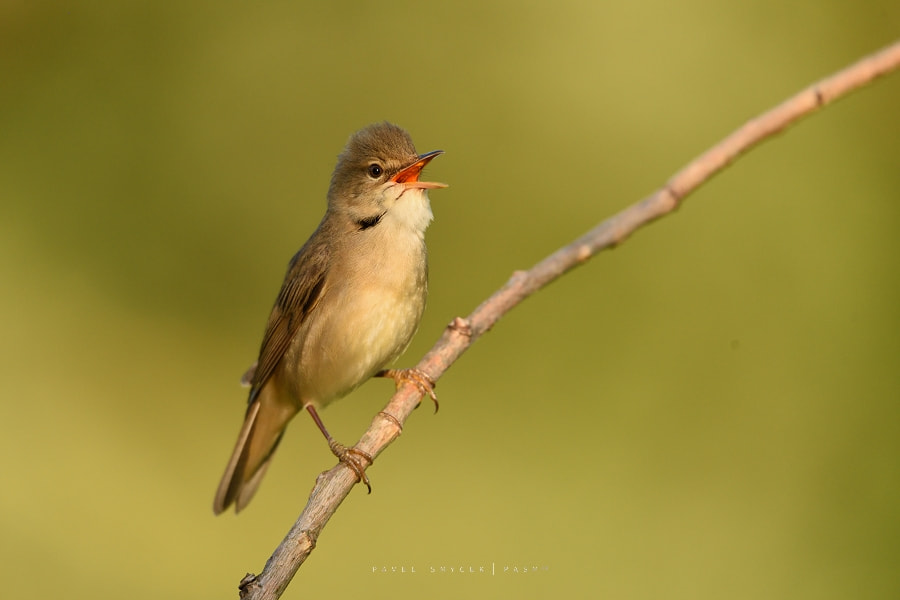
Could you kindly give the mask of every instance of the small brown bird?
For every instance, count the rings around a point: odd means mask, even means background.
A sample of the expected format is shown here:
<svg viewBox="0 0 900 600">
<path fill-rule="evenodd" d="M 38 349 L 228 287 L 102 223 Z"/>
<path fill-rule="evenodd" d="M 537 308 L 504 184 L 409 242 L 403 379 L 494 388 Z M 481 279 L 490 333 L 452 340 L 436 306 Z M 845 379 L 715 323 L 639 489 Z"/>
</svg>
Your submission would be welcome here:
<svg viewBox="0 0 900 600">
<path fill-rule="evenodd" d="M 355 471 L 360 480 L 368 485 L 363 460 L 372 458 L 333 441 L 316 410 L 347 394 L 372 376 L 388 376 L 399 382 L 409 378 L 430 392 L 430 381 L 415 370 L 382 370 L 405 350 L 416 330 L 425 307 L 427 291 L 427 260 L 424 233 L 433 217 L 426 191 L 447 185 L 417 180 L 422 170 L 440 151 L 417 155 L 410 136 L 401 128 L 386 122 L 369 126 L 354 134 L 339 157 L 328 192 L 327 212 L 315 232 L 289 263 L 286 276 L 268 321 L 257 363 L 243 377 L 251 387 L 245 421 L 215 496 L 214 511 L 217 515 L 234 503 L 238 512 L 245 507 L 255 493 L 290 419 L 305 407 L 328 441 L 332 452 Z"/>
</svg>

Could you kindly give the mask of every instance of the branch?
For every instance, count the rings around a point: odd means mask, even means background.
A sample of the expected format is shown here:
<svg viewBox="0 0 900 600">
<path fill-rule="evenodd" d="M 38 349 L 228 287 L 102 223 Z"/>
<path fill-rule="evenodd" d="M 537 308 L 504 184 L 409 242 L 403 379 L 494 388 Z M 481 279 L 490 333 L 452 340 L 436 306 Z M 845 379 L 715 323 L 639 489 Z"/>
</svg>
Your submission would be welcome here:
<svg viewBox="0 0 900 600">
<path fill-rule="evenodd" d="M 805 89 L 769 111 L 751 120 L 675 174 L 662 188 L 601 223 L 581 237 L 550 255 L 527 271 L 517 271 L 506 284 L 483 303 L 466 320 L 458 317 L 447 327 L 440 339 L 416 367 L 436 381 L 479 337 L 490 329 L 501 317 L 527 297 L 603 250 L 620 244 L 639 228 L 675 210 L 689 194 L 743 153 L 812 112 L 900 66 L 900 40 Z M 260 576 L 248 575 L 240 582 L 241 598 L 258 600 L 279 598 L 298 569 L 315 547 L 320 532 L 357 481 L 355 472 L 340 463 L 332 469 L 319 475 L 303 512 L 266 564 Z M 414 384 L 406 384 L 397 391 L 383 411 L 377 415 L 355 448 L 375 458 L 400 435 L 403 424 L 421 400 L 422 393 Z"/>
</svg>

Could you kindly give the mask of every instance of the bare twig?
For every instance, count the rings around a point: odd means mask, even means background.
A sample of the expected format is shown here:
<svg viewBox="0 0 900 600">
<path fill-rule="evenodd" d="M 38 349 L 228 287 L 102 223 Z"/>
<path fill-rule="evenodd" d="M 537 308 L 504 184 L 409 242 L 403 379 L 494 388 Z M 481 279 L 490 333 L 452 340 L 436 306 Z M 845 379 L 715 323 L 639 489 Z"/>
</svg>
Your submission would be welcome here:
<svg viewBox="0 0 900 600">
<path fill-rule="evenodd" d="M 748 122 L 674 175 L 664 186 L 643 200 L 624 209 L 573 242 L 555 252 L 528 270 L 516 272 L 506 284 L 483 303 L 466 319 L 456 318 L 447 328 L 440 339 L 416 367 L 436 381 L 483 333 L 490 329 L 503 315 L 527 297 L 604 249 L 620 244 L 639 228 L 676 209 L 686 196 L 744 152 L 808 114 L 900 66 L 900 40 L 805 89 L 776 107 Z M 357 481 L 354 472 L 339 464 L 330 470 L 319 475 L 305 509 L 269 560 L 260 576 L 249 575 L 240 583 L 241 599 L 274 599 L 279 598 L 299 567 L 314 548 L 320 532 Z M 375 458 L 399 435 L 403 424 L 421 399 L 422 393 L 414 384 L 407 384 L 398 390 L 355 447 Z"/>
</svg>

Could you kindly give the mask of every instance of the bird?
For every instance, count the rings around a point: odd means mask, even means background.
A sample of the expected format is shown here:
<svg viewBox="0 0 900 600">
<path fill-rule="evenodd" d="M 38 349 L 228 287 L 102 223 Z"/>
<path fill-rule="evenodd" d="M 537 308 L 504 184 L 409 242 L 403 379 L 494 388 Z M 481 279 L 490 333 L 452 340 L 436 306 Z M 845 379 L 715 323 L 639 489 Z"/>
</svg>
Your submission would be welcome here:
<svg viewBox="0 0 900 600">
<path fill-rule="evenodd" d="M 383 121 L 354 132 L 339 156 L 328 187 L 326 212 L 316 230 L 289 262 L 285 278 L 269 317 L 256 363 L 245 373 L 243 380 L 250 388 L 244 423 L 215 495 L 213 510 L 218 515 L 234 504 L 236 513 L 244 509 L 256 492 L 290 420 L 303 408 L 309 413 L 340 461 L 350 467 L 372 492 L 364 469 L 373 459 L 361 451 L 336 443 L 323 424 L 317 410 L 349 393 L 374 375 L 393 378 L 398 386 L 411 380 L 436 401 L 431 380 L 417 369 L 386 369 L 408 346 L 417 329 L 426 304 L 428 267 L 425 232 L 433 217 L 427 190 L 448 187 L 442 183 L 418 181 L 422 170 L 441 150 L 418 155 L 408 132 L 396 125 Z"/>
</svg>

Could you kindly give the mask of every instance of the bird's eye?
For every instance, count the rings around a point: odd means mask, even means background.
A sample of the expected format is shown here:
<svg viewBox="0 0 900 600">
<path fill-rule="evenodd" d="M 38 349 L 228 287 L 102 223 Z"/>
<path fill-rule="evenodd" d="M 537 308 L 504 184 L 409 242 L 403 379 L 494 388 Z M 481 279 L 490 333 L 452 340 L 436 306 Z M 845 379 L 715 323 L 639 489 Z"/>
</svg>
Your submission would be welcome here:
<svg viewBox="0 0 900 600">
<path fill-rule="evenodd" d="M 369 165 L 367 171 L 369 176 L 374 179 L 378 179 L 383 173 L 383 168 L 378 163 L 374 163 Z"/>
</svg>

